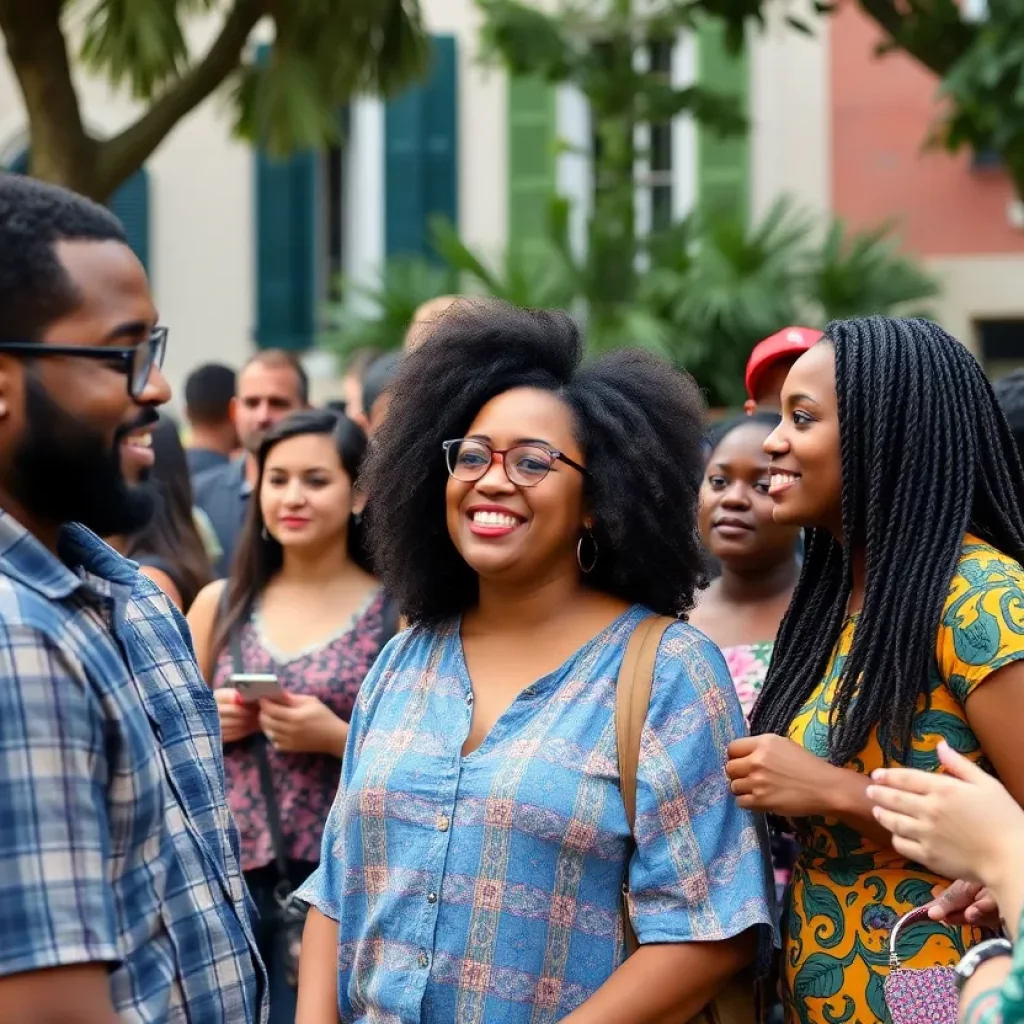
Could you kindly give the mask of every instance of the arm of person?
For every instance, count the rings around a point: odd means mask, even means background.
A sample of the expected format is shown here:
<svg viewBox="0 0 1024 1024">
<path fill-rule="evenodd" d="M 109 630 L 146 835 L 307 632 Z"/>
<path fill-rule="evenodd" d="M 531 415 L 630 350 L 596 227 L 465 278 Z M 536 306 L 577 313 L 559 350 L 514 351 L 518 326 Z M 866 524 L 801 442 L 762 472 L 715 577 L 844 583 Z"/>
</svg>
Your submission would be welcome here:
<svg viewBox="0 0 1024 1024">
<path fill-rule="evenodd" d="M 813 816 L 833 818 L 851 827 L 883 848 L 891 844 L 890 834 L 873 818 L 873 805 L 866 795 L 871 779 L 853 770 L 834 766 L 788 738 L 770 734 L 737 739 L 730 744 L 727 774 L 740 807 L 749 810 L 775 814 L 792 820 Z"/>
<path fill-rule="evenodd" d="M 107 742 L 103 717 L 89 691 L 83 669 L 48 636 L 17 623 L 6 625 L 0 653 L 0 860 L 0 1003 L 4 1024 L 116 1024 L 109 984 L 109 970 L 119 959 L 114 901 L 107 873 L 110 851 L 106 798 L 108 770 L 105 753 Z"/>
<path fill-rule="evenodd" d="M 694 1016 L 721 991 L 730 978 L 756 961 L 766 966 L 774 941 L 773 909 L 774 893 L 766 828 L 755 817 L 739 808 L 723 772 L 728 742 L 745 731 L 743 716 L 722 656 L 708 639 L 688 626 L 670 626 L 659 650 L 650 707 L 644 727 L 637 785 L 636 848 L 629 864 L 630 919 L 640 945 L 597 992 L 565 1019 L 566 1024 L 598 1024 L 619 1020 L 637 1024 L 657 1024 L 669 1015 L 675 1020 Z"/>
<path fill-rule="evenodd" d="M 0 978 L 0 1005 L 3 1009 L 4 1024 L 119 1024 L 120 1018 L 111 1004 L 108 965 L 87 964 L 39 970 Z"/>
<path fill-rule="evenodd" d="M 212 640 L 224 589 L 227 584 L 226 580 L 217 580 L 204 587 L 197 596 L 190 609 L 187 618 L 198 665 L 203 678 L 210 684 L 213 676 L 212 651 Z"/>
<path fill-rule="evenodd" d="M 178 609 L 183 611 L 183 601 L 181 593 L 171 577 L 161 569 L 150 566 L 140 566 L 139 572 L 155 583 L 168 598 Z"/>
<path fill-rule="evenodd" d="M 311 906 L 304 929 L 299 969 L 299 987 L 295 1024 L 338 1024 L 338 973 L 337 969 L 338 935 L 338 923 Z"/>
<path fill-rule="evenodd" d="M 990 960 L 980 965 L 974 975 L 966 982 L 959 998 L 959 1024 L 1002 1024 L 1004 1019 L 1002 1007 L 1001 991 L 1010 976 L 1012 965 L 1011 957 L 1007 956 Z"/>
</svg>

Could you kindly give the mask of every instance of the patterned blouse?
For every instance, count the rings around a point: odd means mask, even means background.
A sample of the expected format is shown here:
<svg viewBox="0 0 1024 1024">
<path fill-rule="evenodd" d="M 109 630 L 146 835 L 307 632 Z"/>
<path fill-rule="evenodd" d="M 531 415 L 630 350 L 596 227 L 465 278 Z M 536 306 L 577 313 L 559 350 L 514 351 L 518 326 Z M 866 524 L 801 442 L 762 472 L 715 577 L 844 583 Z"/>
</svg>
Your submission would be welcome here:
<svg viewBox="0 0 1024 1024">
<path fill-rule="evenodd" d="M 361 685 L 381 650 L 384 598 L 380 590 L 374 592 L 350 621 L 330 639 L 296 655 L 278 652 L 264 635 L 258 609 L 239 632 L 245 672 L 276 673 L 285 691 L 317 697 L 343 720 L 349 720 Z M 279 752 L 267 745 L 267 752 L 275 781 L 275 789 L 290 859 L 314 863 L 319 859 L 323 825 L 337 789 L 340 768 L 338 759 L 329 755 Z M 257 764 L 251 745 L 242 740 L 224 751 L 228 802 L 240 833 L 242 869 L 248 871 L 273 863 L 274 857 Z M 214 676 L 214 687 L 227 686 L 234 670 L 230 651 L 226 650 L 219 657 Z"/>
<path fill-rule="evenodd" d="M 339 792 L 326 827 L 320 866 L 298 895 L 339 924 L 339 1011 L 342 1022 L 388 1021 L 392 1024 L 483 1024 L 553 1024 L 581 1004 L 605 982 L 624 957 L 621 899 L 623 879 L 629 878 L 631 919 L 641 943 L 718 941 L 759 925 L 765 961 L 773 941 L 773 903 L 767 851 L 754 817 L 736 807 L 724 773 L 727 743 L 744 732 L 742 714 L 721 655 L 705 636 L 683 622 L 670 627 L 659 650 L 639 769 L 636 832 L 638 850 L 633 855 L 619 788 L 614 717 L 614 687 L 628 637 L 646 612 L 635 606 L 551 673 L 524 689 L 477 749 L 464 757 L 460 751 L 470 728 L 473 697 L 457 621 L 436 630 L 413 629 L 390 643 L 359 693 Z"/>
<path fill-rule="evenodd" d="M 805 1024 L 828 1024 L 885 1019 L 884 981 L 889 969 L 887 942 L 891 928 L 903 914 L 929 901 L 934 886 L 949 882 L 837 820 L 814 816 L 799 822 L 800 854 L 794 874 L 784 957 L 786 1002 L 791 1016 Z M 972 534 L 967 535 L 940 620 L 928 692 L 920 696 L 905 765 L 927 771 L 942 770 L 935 748 L 942 739 L 974 762 L 984 763 L 984 753 L 966 718 L 965 705 L 972 692 L 1003 666 L 1024 659 L 1024 568 Z M 790 726 L 789 737 L 819 757 L 828 757 L 828 717 L 835 689 L 858 626 L 858 615 L 848 617 L 824 676 Z M 908 930 L 900 951 L 904 967 L 952 966 L 983 934 L 972 928 L 953 929 L 936 922 L 921 923 Z M 867 775 L 885 763 L 875 732 L 859 755 L 845 767 Z"/>
</svg>

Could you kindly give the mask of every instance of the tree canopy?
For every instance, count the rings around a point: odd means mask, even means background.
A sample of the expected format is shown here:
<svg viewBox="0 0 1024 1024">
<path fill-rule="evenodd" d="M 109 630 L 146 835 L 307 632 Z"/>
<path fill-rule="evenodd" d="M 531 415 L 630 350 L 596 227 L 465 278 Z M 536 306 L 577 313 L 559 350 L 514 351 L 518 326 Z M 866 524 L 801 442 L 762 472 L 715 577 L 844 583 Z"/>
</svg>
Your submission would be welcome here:
<svg viewBox="0 0 1024 1024">
<path fill-rule="evenodd" d="M 104 201 L 143 164 L 178 122 L 218 89 L 229 89 L 239 132 L 281 153 L 298 146 L 323 144 L 336 136 L 338 107 L 355 93 L 395 91 L 423 72 L 429 52 L 418 0 L 0 0 L 0 31 L 5 39 L 8 59 L 24 100 L 31 150 L 30 173 Z M 71 70 L 78 63 L 146 105 L 137 119 L 110 138 L 97 138 L 86 126 Z M 219 28 L 208 48 L 197 54 L 190 45 L 187 21 L 202 14 L 220 20 Z M 263 17 L 274 20 L 274 47 L 266 62 L 250 60 L 249 39 Z"/>
</svg>

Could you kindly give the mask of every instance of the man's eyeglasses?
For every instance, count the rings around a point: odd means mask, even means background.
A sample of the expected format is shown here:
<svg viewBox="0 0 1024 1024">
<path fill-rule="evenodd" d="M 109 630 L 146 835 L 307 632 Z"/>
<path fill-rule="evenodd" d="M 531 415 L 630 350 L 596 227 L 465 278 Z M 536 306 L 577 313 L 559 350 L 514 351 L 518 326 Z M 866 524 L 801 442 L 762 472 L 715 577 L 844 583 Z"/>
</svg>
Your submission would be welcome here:
<svg viewBox="0 0 1024 1024">
<path fill-rule="evenodd" d="M 510 482 L 519 487 L 532 487 L 541 482 L 554 467 L 555 462 L 560 461 L 582 473 L 586 472 L 584 467 L 555 449 L 533 444 L 518 445 L 504 450 L 495 450 L 484 442 L 470 439 L 455 439 L 443 442 L 449 474 L 455 479 L 465 482 L 475 482 L 483 478 L 489 470 L 495 458 L 499 457 L 506 475 Z"/>
<path fill-rule="evenodd" d="M 136 399 L 143 393 L 154 369 L 163 367 L 169 328 L 160 326 L 153 329 L 149 337 L 137 345 L 129 347 L 83 347 L 68 345 L 53 345 L 34 342 L 0 342 L 0 354 L 4 352 L 31 358 L 64 357 L 79 357 L 108 362 L 126 375 L 128 391 L 131 398 Z"/>
</svg>

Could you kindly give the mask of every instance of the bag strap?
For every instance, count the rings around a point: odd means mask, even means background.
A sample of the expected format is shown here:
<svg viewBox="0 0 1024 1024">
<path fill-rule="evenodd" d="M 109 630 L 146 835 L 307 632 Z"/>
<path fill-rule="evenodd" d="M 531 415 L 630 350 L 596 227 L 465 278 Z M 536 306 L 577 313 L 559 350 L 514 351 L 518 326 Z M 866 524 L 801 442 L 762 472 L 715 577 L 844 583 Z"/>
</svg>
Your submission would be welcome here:
<svg viewBox="0 0 1024 1024">
<path fill-rule="evenodd" d="M 648 616 L 636 626 L 627 644 L 617 682 L 615 720 L 620 790 L 630 831 L 634 832 L 636 816 L 637 782 L 642 731 L 647 715 L 651 698 L 656 660 L 661 641 L 666 630 L 678 620 L 664 616 Z M 629 917 L 628 876 L 623 882 L 623 916 L 627 957 L 637 950 L 638 942 Z"/>
<path fill-rule="evenodd" d="M 275 891 L 279 900 L 287 900 L 291 892 L 286 845 L 274 783 L 272 770 L 268 758 L 266 737 L 260 733 L 251 738 L 259 775 L 262 795 L 266 806 L 268 827 L 279 881 Z M 241 674 L 245 671 L 239 629 L 233 629 L 228 639 L 234 674 Z M 229 584 L 225 582 L 220 601 L 218 617 L 226 612 L 229 602 Z"/>
</svg>

